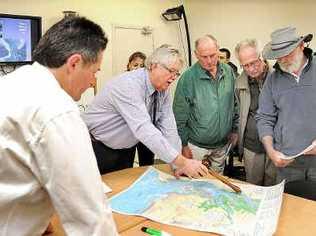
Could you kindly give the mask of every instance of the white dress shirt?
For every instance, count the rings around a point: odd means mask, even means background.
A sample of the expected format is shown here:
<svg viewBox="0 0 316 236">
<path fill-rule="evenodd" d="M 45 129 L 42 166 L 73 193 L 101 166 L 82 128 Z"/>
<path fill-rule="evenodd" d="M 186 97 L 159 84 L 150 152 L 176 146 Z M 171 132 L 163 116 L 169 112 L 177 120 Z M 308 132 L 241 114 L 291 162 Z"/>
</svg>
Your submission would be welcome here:
<svg viewBox="0 0 316 236">
<path fill-rule="evenodd" d="M 33 235 L 41 235 L 45 230 L 54 211 L 58 214 L 67 235 L 117 235 L 116 229 L 108 203 L 102 187 L 102 181 L 97 166 L 87 129 L 81 118 L 76 104 L 69 95 L 64 92 L 51 72 L 46 68 L 37 63 L 25 66 L 0 79 L 0 235 Z"/>
</svg>

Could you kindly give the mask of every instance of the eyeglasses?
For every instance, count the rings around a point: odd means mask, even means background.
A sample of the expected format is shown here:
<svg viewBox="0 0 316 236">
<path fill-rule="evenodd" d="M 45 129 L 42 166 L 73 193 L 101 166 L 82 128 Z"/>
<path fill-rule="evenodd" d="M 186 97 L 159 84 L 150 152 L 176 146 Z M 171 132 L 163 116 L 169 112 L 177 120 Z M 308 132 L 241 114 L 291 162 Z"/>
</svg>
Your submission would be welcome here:
<svg viewBox="0 0 316 236">
<path fill-rule="evenodd" d="M 172 69 L 168 68 L 167 66 L 163 64 L 158 64 L 160 65 L 165 69 L 171 74 L 177 78 L 178 77 L 181 75 L 179 71 Z"/>
<path fill-rule="evenodd" d="M 252 68 L 252 67 L 256 67 L 259 66 L 259 65 L 261 61 L 261 59 L 259 58 L 257 59 L 256 60 L 246 64 L 242 65 L 241 65 L 243 69 L 247 69 L 245 70 Z"/>
</svg>

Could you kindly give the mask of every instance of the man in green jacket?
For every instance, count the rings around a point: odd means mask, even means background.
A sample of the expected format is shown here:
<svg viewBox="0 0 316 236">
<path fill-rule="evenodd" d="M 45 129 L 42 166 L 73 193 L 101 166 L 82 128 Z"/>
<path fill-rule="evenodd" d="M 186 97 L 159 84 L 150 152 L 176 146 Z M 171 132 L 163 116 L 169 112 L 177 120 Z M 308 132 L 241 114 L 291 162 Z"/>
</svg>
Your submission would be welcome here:
<svg viewBox="0 0 316 236">
<path fill-rule="evenodd" d="M 175 115 L 178 130 L 182 143 L 182 153 L 186 158 L 203 159 L 206 154 L 212 167 L 216 172 L 223 173 L 228 146 L 233 146 L 237 143 L 238 112 L 238 108 L 234 94 L 234 73 L 229 65 L 219 62 L 219 47 L 216 39 L 211 35 L 206 35 L 195 41 L 195 55 L 199 61 L 185 71 L 179 80 L 175 94 L 173 108 Z"/>
</svg>

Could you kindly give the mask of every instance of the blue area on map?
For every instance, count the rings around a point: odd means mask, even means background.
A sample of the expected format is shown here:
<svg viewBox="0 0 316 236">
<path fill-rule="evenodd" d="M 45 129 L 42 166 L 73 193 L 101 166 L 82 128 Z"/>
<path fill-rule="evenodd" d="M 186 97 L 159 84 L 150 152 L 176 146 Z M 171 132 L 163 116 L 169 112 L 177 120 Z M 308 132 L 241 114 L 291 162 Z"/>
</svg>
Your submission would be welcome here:
<svg viewBox="0 0 316 236">
<path fill-rule="evenodd" d="M 168 179 L 168 181 L 161 181 L 158 176 L 159 174 L 157 170 L 151 167 L 133 186 L 123 193 L 115 196 L 110 199 L 110 204 L 113 211 L 134 215 L 140 215 L 158 198 L 167 197 L 168 194 L 173 193 L 177 193 L 182 195 L 186 195 L 196 194 L 202 197 L 207 198 L 219 205 L 223 204 L 222 200 L 236 198 L 236 193 L 224 190 L 209 182 L 203 181 L 177 180 L 178 179 Z M 255 208 L 257 208 L 257 202 L 245 195 L 238 195 L 238 198 L 242 197 L 249 205 L 256 204 Z"/>
</svg>

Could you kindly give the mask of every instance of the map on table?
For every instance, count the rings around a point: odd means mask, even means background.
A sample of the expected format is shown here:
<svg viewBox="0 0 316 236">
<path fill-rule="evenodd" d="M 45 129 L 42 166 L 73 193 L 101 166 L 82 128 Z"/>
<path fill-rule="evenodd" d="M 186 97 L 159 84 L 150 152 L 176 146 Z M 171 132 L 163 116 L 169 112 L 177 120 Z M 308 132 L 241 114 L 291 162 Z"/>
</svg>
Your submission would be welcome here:
<svg viewBox="0 0 316 236">
<path fill-rule="evenodd" d="M 191 180 L 187 178 L 177 179 L 170 175 L 160 171 L 150 166 L 129 188 L 114 196 L 109 200 L 113 211 L 122 214 L 143 216 L 154 221 L 162 223 L 199 231 L 219 233 L 225 235 L 241 235 L 245 236 L 252 235 L 271 235 L 275 232 L 282 202 L 282 196 L 284 188 L 284 182 L 271 187 L 263 187 L 246 184 L 240 184 L 236 183 L 242 190 L 242 194 L 237 194 L 225 185 L 214 179 L 207 180 L 205 179 Z"/>
</svg>

